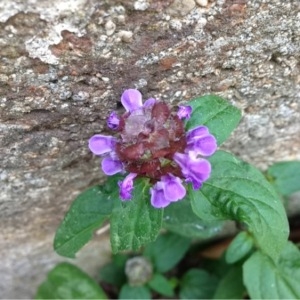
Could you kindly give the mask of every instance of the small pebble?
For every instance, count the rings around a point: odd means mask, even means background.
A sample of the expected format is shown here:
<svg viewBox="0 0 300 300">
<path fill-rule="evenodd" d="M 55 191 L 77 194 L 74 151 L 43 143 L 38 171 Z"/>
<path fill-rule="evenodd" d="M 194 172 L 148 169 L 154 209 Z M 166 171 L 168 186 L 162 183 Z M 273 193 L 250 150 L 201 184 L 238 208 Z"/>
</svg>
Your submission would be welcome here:
<svg viewBox="0 0 300 300">
<path fill-rule="evenodd" d="M 181 96 L 182 92 L 181 91 L 177 91 L 175 94 L 175 97 L 177 97 Z"/>
<path fill-rule="evenodd" d="M 179 30 L 177 31 L 181 30 L 182 26 L 182 24 L 180 20 L 178 19 L 172 19 L 170 22 L 170 27 L 175 30 Z"/>
<path fill-rule="evenodd" d="M 72 92 L 68 90 L 66 90 L 62 91 L 59 95 L 59 99 L 62 100 L 66 100 L 70 98 L 71 98 L 72 94 Z"/>
<path fill-rule="evenodd" d="M 125 22 L 126 20 L 124 15 L 121 15 L 117 16 L 117 22 L 120 24 L 125 24 Z"/>
<path fill-rule="evenodd" d="M 134 5 L 134 9 L 136 10 L 145 11 L 149 6 L 148 2 L 144 0 L 137 0 L 139 1 L 135 1 Z"/>
<path fill-rule="evenodd" d="M 119 32 L 118 35 L 121 39 L 124 42 L 128 43 L 132 41 L 133 33 L 132 31 L 125 31 L 123 30 Z"/>
<path fill-rule="evenodd" d="M 208 0 L 195 0 L 198 5 L 204 7 L 206 7 L 208 4 Z"/>
<path fill-rule="evenodd" d="M 90 95 L 88 95 L 90 94 L 84 91 L 79 91 L 78 94 L 74 94 L 72 97 L 73 100 L 76 101 L 84 101 L 89 98 Z"/>
<path fill-rule="evenodd" d="M 169 14 L 173 16 L 184 16 L 191 12 L 192 11 L 196 5 L 194 0 L 174 0 L 174 2 L 168 7 L 167 12 Z"/>
<path fill-rule="evenodd" d="M 109 37 L 110 36 L 115 32 L 116 28 L 116 24 L 110 20 L 105 24 L 105 27 L 106 33 Z"/>
</svg>

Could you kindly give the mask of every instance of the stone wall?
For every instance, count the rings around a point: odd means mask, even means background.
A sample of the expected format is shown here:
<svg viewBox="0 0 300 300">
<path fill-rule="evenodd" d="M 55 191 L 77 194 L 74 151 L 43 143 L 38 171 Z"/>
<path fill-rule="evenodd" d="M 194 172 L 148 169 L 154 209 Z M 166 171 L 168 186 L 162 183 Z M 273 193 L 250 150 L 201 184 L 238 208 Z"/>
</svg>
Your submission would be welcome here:
<svg viewBox="0 0 300 300">
<path fill-rule="evenodd" d="M 171 103 L 185 102 L 198 95 L 216 93 L 228 99 L 233 104 L 243 110 L 243 119 L 240 126 L 225 147 L 249 162 L 263 168 L 275 161 L 295 159 L 300 159 L 300 63 L 300 2 L 296 0 L 147 0 L 132 1 L 126 0 L 56 0 L 50 1 L 28 0 L 0 0 L 0 147 L 1 163 L 0 225 L 1 255 L 0 268 L 2 276 L 0 287 L 4 298 L 31 298 L 37 286 L 44 278 L 46 272 L 60 259 L 52 250 L 53 234 L 73 198 L 86 187 L 104 179 L 99 169 L 99 159 L 92 156 L 87 147 L 87 139 L 95 133 L 106 132 L 105 121 L 108 111 L 121 109 L 119 99 L 123 90 L 127 88 L 138 88 L 145 97 L 156 97 Z M 100 237 L 80 252 L 78 264 L 94 275 L 96 266 L 109 258 L 108 237 Z"/>
</svg>

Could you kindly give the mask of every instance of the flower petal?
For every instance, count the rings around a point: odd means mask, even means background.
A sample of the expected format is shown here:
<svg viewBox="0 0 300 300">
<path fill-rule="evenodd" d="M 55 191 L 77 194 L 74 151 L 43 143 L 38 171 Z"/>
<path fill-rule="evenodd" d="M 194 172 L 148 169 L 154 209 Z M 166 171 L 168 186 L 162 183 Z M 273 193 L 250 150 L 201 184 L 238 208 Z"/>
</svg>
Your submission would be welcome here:
<svg viewBox="0 0 300 300">
<path fill-rule="evenodd" d="M 145 108 L 151 107 L 152 106 L 156 103 L 156 99 L 152 98 L 148 98 L 150 99 L 146 100 L 143 106 Z"/>
<path fill-rule="evenodd" d="M 157 182 L 150 190 L 151 196 L 151 205 L 156 208 L 163 208 L 169 205 L 170 203 L 170 201 L 165 198 L 164 192 L 161 182 Z"/>
<path fill-rule="evenodd" d="M 183 174 L 187 181 L 192 183 L 194 189 L 199 189 L 202 185 L 202 183 L 208 179 L 210 175 L 211 171 L 211 166 L 209 162 L 205 159 L 196 157 L 195 153 L 191 152 L 183 154 L 178 152 L 174 154 L 174 159 L 177 164 L 181 167 L 182 174 Z"/>
<path fill-rule="evenodd" d="M 106 136 L 97 134 L 99 135 L 97 135 L 92 136 L 89 140 L 89 148 L 94 154 L 99 155 L 107 153 L 113 150 L 115 145 L 115 138 L 111 136 Z"/>
<path fill-rule="evenodd" d="M 108 156 L 103 159 L 101 164 L 103 172 L 107 175 L 113 175 L 115 174 L 123 171 L 123 165 L 121 161 L 117 160 L 114 159 Z"/>
<path fill-rule="evenodd" d="M 120 188 L 120 192 L 119 194 L 121 199 L 124 200 L 130 200 L 132 196 L 131 193 L 133 189 L 133 179 L 138 175 L 135 173 L 131 173 L 127 175 L 123 181 L 119 181 L 118 184 Z"/>
<path fill-rule="evenodd" d="M 162 176 L 161 180 L 164 184 L 164 194 L 166 199 L 173 202 L 184 198 L 186 194 L 186 190 L 182 184 L 182 183 L 181 179 L 171 174 L 167 174 L 169 175 Z"/>
<path fill-rule="evenodd" d="M 211 166 L 209 162 L 205 159 L 200 158 L 196 160 L 198 161 L 191 164 L 187 175 L 186 177 L 188 181 L 192 183 L 194 189 L 198 189 L 201 188 L 203 182 L 204 182 L 209 178 L 211 171 Z"/>
<path fill-rule="evenodd" d="M 121 102 L 127 112 L 131 112 L 141 107 L 142 107 L 143 103 L 142 102 L 142 96 L 140 92 L 138 90 L 134 89 L 129 89 L 124 91 L 121 97 Z"/>
<path fill-rule="evenodd" d="M 208 128 L 204 126 L 199 126 L 187 132 L 186 139 L 187 137 L 187 146 L 185 150 L 187 152 L 192 151 L 196 153 L 197 154 L 204 156 L 209 156 L 213 154 L 216 150 L 217 148 L 217 142 L 214 136 L 210 134 Z"/>
<path fill-rule="evenodd" d="M 179 108 L 178 113 L 177 111 L 177 116 L 181 119 L 189 119 L 191 116 L 192 111 L 192 107 L 190 106 L 184 106 L 180 105 Z"/>
<path fill-rule="evenodd" d="M 118 129 L 120 121 L 120 119 L 116 113 L 114 112 L 112 112 L 107 119 L 107 124 L 110 129 L 114 130 Z"/>
<path fill-rule="evenodd" d="M 186 135 L 186 136 L 188 143 L 193 141 L 193 139 L 197 139 L 209 135 L 209 131 L 207 127 L 205 126 L 198 126 L 193 129 L 188 131 Z"/>
<path fill-rule="evenodd" d="M 194 143 L 190 144 L 186 147 L 186 151 L 192 151 L 196 153 L 197 154 L 204 156 L 210 156 L 216 151 L 217 147 L 217 143 L 215 137 L 211 135 L 209 135 L 207 136 L 194 141 Z"/>
</svg>

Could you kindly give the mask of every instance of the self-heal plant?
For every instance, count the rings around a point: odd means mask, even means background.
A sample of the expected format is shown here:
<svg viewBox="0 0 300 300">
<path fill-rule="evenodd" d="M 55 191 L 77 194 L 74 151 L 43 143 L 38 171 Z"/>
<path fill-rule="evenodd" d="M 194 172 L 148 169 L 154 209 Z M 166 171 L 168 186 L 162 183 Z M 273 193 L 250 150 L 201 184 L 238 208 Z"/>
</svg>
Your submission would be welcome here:
<svg viewBox="0 0 300 300">
<path fill-rule="evenodd" d="M 184 198 L 186 194 L 186 184 L 191 183 L 194 189 L 199 189 L 210 176 L 211 168 L 210 162 L 204 158 L 212 155 L 217 149 L 216 139 L 205 126 L 198 126 L 186 132 L 184 126 L 184 120 L 189 119 L 192 112 L 192 106 L 180 106 L 177 111 L 171 108 L 164 102 L 151 98 L 142 103 L 142 95 L 138 90 L 128 89 L 121 95 L 121 101 L 126 111 L 123 115 L 119 116 L 114 112 L 110 114 L 107 120 L 108 127 L 117 132 L 117 136 L 94 135 L 89 141 L 89 148 L 96 155 L 104 156 L 102 162 L 102 170 L 107 175 L 128 172 L 124 180 L 119 182 L 121 200 L 130 200 L 134 184 L 133 180 L 138 177 L 149 178 L 151 185 L 150 191 L 152 207 L 161 208 L 168 206 L 171 202 L 175 202 Z"/>
<path fill-rule="evenodd" d="M 107 119 L 107 124 L 114 134 L 110 136 L 96 134 L 88 141 L 91 151 L 102 158 L 101 166 L 104 173 L 108 176 L 106 182 L 89 188 L 76 198 L 58 229 L 54 241 L 54 249 L 62 256 L 73 257 L 92 238 L 94 231 L 109 221 L 111 247 L 113 254 L 126 250 L 138 250 L 155 241 L 163 228 L 191 239 L 207 239 L 218 233 L 225 220 L 232 220 L 239 224 L 237 230 L 241 231 L 233 241 L 226 254 L 227 264 L 237 264 L 229 274 L 227 282 L 231 282 L 232 274 L 236 274 L 243 282 L 252 298 L 300 298 L 299 282 L 300 278 L 299 267 L 294 267 L 300 258 L 300 251 L 288 241 L 289 228 L 286 213 L 277 191 L 285 195 L 296 189 L 299 180 L 295 179 L 292 184 L 285 184 L 285 174 L 291 173 L 290 164 L 280 165 L 269 170 L 266 178 L 259 170 L 230 153 L 216 149 L 227 139 L 238 124 L 241 118 L 240 110 L 221 97 L 213 95 L 198 97 L 179 107 L 170 107 L 167 103 L 151 98 L 143 103 L 141 94 L 137 90 L 129 89 L 122 94 L 121 101 L 126 111 L 122 114 L 112 112 Z M 193 285 L 194 274 L 203 274 L 198 272 L 188 273 L 185 279 L 187 286 L 186 291 Z M 175 248 L 171 246 L 165 246 L 156 253 L 160 258 L 164 251 L 168 257 Z M 279 279 L 281 288 L 273 289 Z M 266 289 L 260 288 L 265 286 L 264 282 L 268 282 Z M 292 169 L 298 170 L 298 166 L 293 165 Z"/>
</svg>

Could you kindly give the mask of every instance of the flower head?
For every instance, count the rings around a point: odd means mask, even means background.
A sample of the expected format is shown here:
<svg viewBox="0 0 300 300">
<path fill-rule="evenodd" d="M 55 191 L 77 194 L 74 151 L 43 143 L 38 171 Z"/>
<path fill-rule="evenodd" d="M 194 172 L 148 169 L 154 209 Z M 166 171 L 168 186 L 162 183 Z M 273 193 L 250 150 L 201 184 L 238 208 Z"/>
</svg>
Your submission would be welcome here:
<svg viewBox="0 0 300 300">
<path fill-rule="evenodd" d="M 215 137 L 209 133 L 208 127 L 199 126 L 185 133 L 183 119 L 191 118 L 192 106 L 180 106 L 176 113 L 165 103 L 150 97 L 143 105 L 141 92 L 134 89 L 128 89 L 121 95 L 121 101 L 126 111 L 122 116 L 112 111 L 107 120 L 107 126 L 117 132 L 117 137 L 95 134 L 89 141 L 89 148 L 94 154 L 104 156 L 101 164 L 104 174 L 113 175 L 120 172 L 129 172 L 123 181 L 119 181 L 120 195 L 121 200 L 130 200 L 134 186 L 133 182 L 136 177 L 148 177 L 152 186 L 150 190 L 152 207 L 162 208 L 167 206 L 171 203 L 183 199 L 186 194 L 185 184 L 191 183 L 194 189 L 199 189 L 210 176 L 211 168 L 210 163 L 204 157 L 210 156 L 216 151 L 217 145 Z"/>
</svg>

